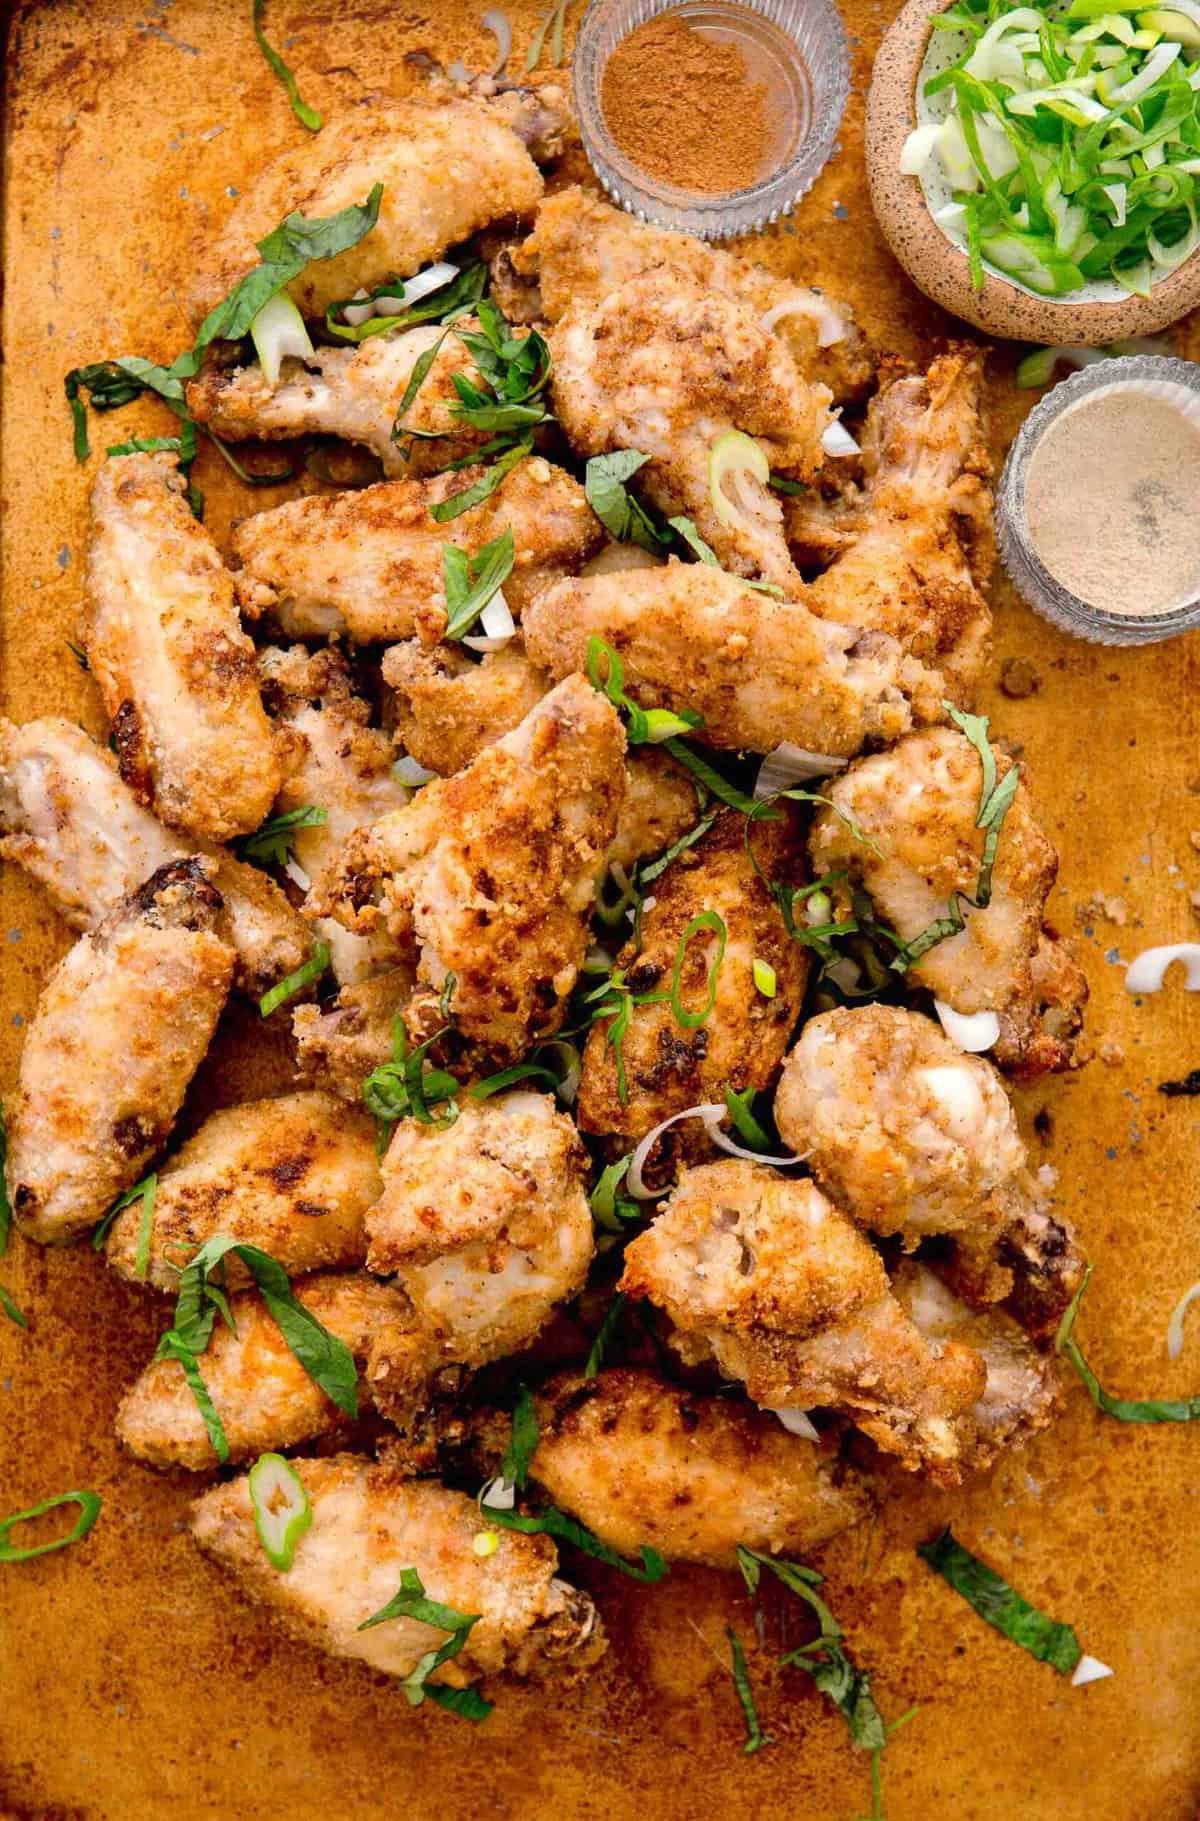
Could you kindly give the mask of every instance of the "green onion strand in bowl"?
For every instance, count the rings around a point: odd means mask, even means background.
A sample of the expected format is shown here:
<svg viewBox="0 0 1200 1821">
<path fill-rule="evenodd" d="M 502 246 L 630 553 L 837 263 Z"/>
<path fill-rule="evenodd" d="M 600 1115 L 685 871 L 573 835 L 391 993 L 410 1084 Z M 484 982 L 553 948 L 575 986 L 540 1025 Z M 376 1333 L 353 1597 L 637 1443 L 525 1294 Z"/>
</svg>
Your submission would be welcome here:
<svg viewBox="0 0 1200 1821">
<path fill-rule="evenodd" d="M 1012 6 L 993 0 L 959 0 L 933 22 L 936 31 L 962 34 L 963 54 L 924 83 L 923 96 L 940 117 L 917 126 L 905 142 L 900 170 L 918 176 L 937 159 L 953 199 L 936 217 L 948 234 L 966 245 L 974 289 L 983 288 L 985 266 L 1007 275 L 1031 291 L 1057 298 L 1109 280 L 1137 297 L 1183 264 L 1200 245 L 1196 192 L 1200 169 L 1200 3 L 1180 0 L 1162 8 L 1104 0 Z"/>
</svg>

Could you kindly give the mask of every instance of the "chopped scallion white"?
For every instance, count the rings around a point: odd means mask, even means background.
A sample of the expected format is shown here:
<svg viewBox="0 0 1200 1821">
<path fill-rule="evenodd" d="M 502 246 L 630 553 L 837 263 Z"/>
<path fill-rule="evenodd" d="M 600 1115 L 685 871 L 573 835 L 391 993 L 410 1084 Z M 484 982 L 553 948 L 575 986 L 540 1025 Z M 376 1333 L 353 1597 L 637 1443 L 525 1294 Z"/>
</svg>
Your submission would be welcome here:
<svg viewBox="0 0 1200 1821">
<path fill-rule="evenodd" d="M 957 1047 L 968 1053 L 981 1053 L 994 1045 L 1000 1034 L 999 1018 L 994 1011 L 984 1010 L 971 1014 L 960 1013 L 936 998 L 934 1004 L 938 1018 L 946 1034 Z"/>
<path fill-rule="evenodd" d="M 777 972 L 771 964 L 759 958 L 755 958 L 752 964 L 752 974 L 755 987 L 758 993 L 765 998 L 772 999 L 777 995 Z"/>
<path fill-rule="evenodd" d="M 249 331 L 257 354 L 264 379 L 273 390 L 278 384 L 283 359 L 290 357 L 308 360 L 315 352 L 302 317 L 296 305 L 285 291 L 280 291 L 267 300 L 252 320 Z"/>
</svg>

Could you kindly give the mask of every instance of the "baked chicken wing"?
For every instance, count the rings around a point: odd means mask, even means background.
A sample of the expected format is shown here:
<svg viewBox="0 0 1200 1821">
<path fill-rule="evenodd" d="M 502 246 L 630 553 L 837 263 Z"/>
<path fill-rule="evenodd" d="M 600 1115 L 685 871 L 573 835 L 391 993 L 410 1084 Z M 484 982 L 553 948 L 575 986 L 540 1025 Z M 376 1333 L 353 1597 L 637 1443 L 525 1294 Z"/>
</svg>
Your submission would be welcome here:
<svg viewBox="0 0 1200 1821">
<path fill-rule="evenodd" d="M 788 1433 L 775 1416 L 741 1400 L 697 1393 L 643 1370 L 615 1368 L 590 1378 L 573 1371 L 546 1382 L 535 1398 L 540 1433 L 528 1472 L 556 1506 L 578 1518 L 610 1547 L 634 1559 L 645 1544 L 668 1558 L 733 1569 L 739 1544 L 757 1552 L 803 1555 L 867 1516 L 872 1504 L 862 1479 L 829 1448 Z M 488 1414 L 474 1424 L 485 1449 L 485 1469 L 496 1470 L 508 1439 L 509 1421 Z"/>
<path fill-rule="evenodd" d="M 860 760 L 826 787 L 834 807 L 818 809 L 810 837 L 810 855 L 817 874 L 844 872 L 847 881 L 832 891 L 845 912 L 854 886 L 868 893 L 878 917 L 909 944 L 946 916 L 953 897 L 965 920 L 964 930 L 936 942 L 907 971 L 910 980 L 959 1013 L 993 1012 L 1000 1028 L 992 1049 L 1000 1065 L 1026 1076 L 1072 1066 L 1087 988 L 1083 973 L 1043 925 L 1045 903 L 1057 872 L 1057 855 L 1034 816 L 1027 784 L 1022 780 L 1000 827 L 988 906 L 976 910 L 963 900 L 977 894 L 986 833 L 978 825 L 982 771 L 979 753 L 963 733 L 947 727 L 912 734 L 888 751 Z M 997 778 L 1004 779 L 1013 761 L 996 751 Z"/>
<path fill-rule="evenodd" d="M 671 1115 L 701 1103 L 723 1103 L 726 1088 L 761 1090 L 773 1080 L 800 1012 L 808 969 L 808 954 L 792 939 L 767 883 L 791 886 L 801 883 L 799 844 L 790 818 L 748 824 L 737 810 L 724 810 L 701 839 L 677 857 L 651 887 L 653 902 L 642 913 L 640 940 L 631 940 L 615 959 L 624 987 L 635 997 L 631 1012 L 618 1023 L 620 1004 L 592 1025 L 584 1049 L 576 1115 L 583 1130 L 636 1142 Z M 662 1136 L 658 1159 L 689 1152 L 698 1127 L 682 1123 Z M 774 993 L 767 998 L 754 983 L 756 962 L 774 970 Z"/>
<path fill-rule="evenodd" d="M 202 860 L 181 860 L 163 867 L 78 941 L 50 974 L 41 995 L 21 1053 L 17 1089 L 8 1108 L 7 1185 L 16 1223 L 25 1236 L 47 1244 L 69 1240 L 97 1222 L 116 1198 L 136 1182 L 169 1135 L 190 1080 L 207 1050 L 230 987 L 234 952 L 215 932 L 222 904 Z"/>
<path fill-rule="evenodd" d="M 961 1442 L 954 1420 L 982 1396 L 987 1375 L 980 1354 L 956 1341 L 926 1341 L 892 1294 L 883 1262 L 872 1246 L 811 1182 L 783 1179 L 764 1166 L 730 1160 L 685 1171 L 663 1212 L 627 1249 L 621 1288 L 664 1309 L 678 1331 L 672 1340 L 686 1360 L 713 1358 L 725 1376 L 741 1380 L 753 1401 L 770 1409 L 821 1406 L 844 1411 L 881 1449 L 941 1484 L 954 1485 L 961 1476 Z"/>
<path fill-rule="evenodd" d="M 158 867 L 194 850 L 187 838 L 165 828 L 138 801 L 110 755 L 75 724 L 52 716 L 16 727 L 0 719 L 0 856 L 24 867 L 46 889 L 55 908 L 75 930 L 92 927 Z M 224 904 L 216 928 L 237 952 L 235 984 L 256 999 L 303 964 L 312 950 L 312 931 L 275 882 L 257 868 L 237 860 L 225 849 L 204 842 L 197 847 L 215 861 L 214 881 Z"/>
<path fill-rule="evenodd" d="M 384 1192 L 367 1217 L 369 1269 L 381 1274 L 395 1273 L 427 1327 L 439 1334 L 446 1359 L 475 1366 L 520 1350 L 536 1336 L 555 1306 L 581 1290 L 593 1253 L 593 1226 L 584 1184 L 587 1158 L 570 1119 L 546 1095 L 516 1090 L 480 1101 L 463 1096 L 455 1122 L 441 1130 L 406 1119 L 398 1124 L 383 1163 Z"/>
<path fill-rule="evenodd" d="M 205 1241 L 221 1233 L 266 1251 L 290 1273 L 355 1266 L 365 1257 L 364 1215 L 382 1189 L 370 1116 L 321 1091 L 305 1091 L 222 1109 L 211 1115 L 159 1172 L 150 1235 L 147 1282 L 161 1290 L 174 1289 L 181 1269 Z M 141 1207 L 136 1203 L 116 1217 L 107 1240 L 107 1260 L 122 1276 L 134 1280 Z M 246 1282 L 245 1266 L 232 1254 L 225 1265 L 230 1283 Z"/>
<path fill-rule="evenodd" d="M 1018 1292 L 1027 1315 L 1038 1305 L 1037 1332 L 1052 1333 L 1082 1278 L 1084 1262 L 1070 1230 L 1050 1217 L 1028 1163 L 1015 1115 L 999 1073 L 981 1057 L 965 1053 L 930 1019 L 902 1008 L 872 1005 L 834 1010 L 809 1020 L 786 1061 L 774 1104 L 779 1132 L 792 1149 L 805 1155 L 822 1190 L 857 1222 L 883 1236 L 898 1235 L 908 1251 L 936 1235 L 954 1241 L 952 1276 L 972 1304 L 1000 1302 Z M 1030 1274 L 1030 1223 L 1044 1230 L 1039 1268 Z"/>
<path fill-rule="evenodd" d="M 428 643 L 441 639 L 447 622 L 442 550 L 450 542 L 472 555 L 508 530 L 514 539 L 515 563 L 502 591 L 514 614 L 546 583 L 579 569 L 600 545 L 603 534 L 577 481 L 536 455 L 513 468 L 487 500 L 444 526 L 431 519 L 430 506 L 464 490 L 478 475 L 459 471 L 423 480 L 388 481 L 364 490 L 302 497 L 242 521 L 234 532 L 235 588 L 242 610 L 252 617 L 265 615 L 291 637 L 306 638 L 344 635 L 356 643 L 408 639 L 417 631 Z"/>
<path fill-rule="evenodd" d="M 217 840 L 252 831 L 264 820 L 281 779 L 279 755 L 260 699 L 253 647 L 238 623 L 231 582 L 213 543 L 187 506 L 177 458 L 170 454 L 137 454 L 107 459 L 94 483 L 83 641 L 113 730 L 122 776 L 166 824 Z"/>
<path fill-rule="evenodd" d="M 497 108 L 471 100 L 446 98 L 433 106 L 419 102 L 372 101 L 326 121 L 322 131 L 283 153 L 245 185 L 220 234 L 205 236 L 204 261 L 192 298 L 198 320 L 208 313 L 259 260 L 257 244 L 292 213 L 314 220 L 364 202 L 376 183 L 383 186 L 376 226 L 355 246 L 332 257 L 312 260 L 287 288 L 303 315 L 323 317 L 330 305 L 394 277 L 407 278 L 496 219 L 531 215 L 542 192 L 542 179 L 524 143 Z"/>
<path fill-rule="evenodd" d="M 286 1449 L 345 1429 L 348 1420 L 297 1360 L 257 1291 L 243 1291 L 230 1298 L 233 1331 L 218 1319 L 198 1368 L 223 1428 L 232 1462 L 252 1461 L 260 1452 Z M 200 1411 L 180 1363 L 172 1357 L 150 1362 L 121 1401 L 116 1418 L 116 1435 L 132 1453 L 153 1465 L 203 1471 L 219 1464 Z M 326 1329 L 349 1348 L 359 1367 L 359 1406 L 363 1409 L 369 1390 L 362 1373 L 373 1336 L 387 1325 L 412 1317 L 403 1293 L 362 1274 L 316 1274 L 295 1284 L 296 1298 Z"/>
<path fill-rule="evenodd" d="M 616 289 L 645 272 L 656 271 L 747 306 L 787 347 L 804 379 L 826 384 L 838 401 L 858 396 L 871 383 L 875 367 L 848 306 L 791 281 L 740 255 L 691 237 L 646 224 L 575 185 L 542 198 L 532 233 L 510 249 L 511 265 L 518 275 L 535 280 L 544 320 L 555 323 L 572 307 L 595 309 Z"/>
<path fill-rule="evenodd" d="M 409 1002 L 415 986 L 415 971 L 407 963 L 340 989 L 335 998 L 320 1005 L 301 1005 L 292 1016 L 300 1078 L 318 1084 L 357 1106 L 361 1106 L 363 1082 L 372 1071 L 392 1057 L 395 1022 Z"/>
<path fill-rule="evenodd" d="M 748 306 L 664 268 L 633 277 L 594 305 L 572 306 L 549 333 L 554 365 L 551 385 L 556 413 L 576 453 L 590 457 L 632 448 L 651 458 L 636 478 L 639 489 L 662 513 L 689 516 L 724 567 L 744 576 L 764 576 L 790 593 L 799 583 L 785 540 L 779 496 L 747 471 L 741 474 L 737 506 L 721 484 L 722 502 L 715 504 L 709 457 L 716 440 L 734 429 L 757 440 L 771 468 L 803 482 L 823 463 L 822 433 L 829 423 L 827 387 L 807 383 L 787 349 Z"/>
<path fill-rule="evenodd" d="M 398 941 L 412 936 L 421 949 L 417 976 L 435 1001 L 453 973 L 449 1012 L 462 1035 L 501 1060 L 519 1059 L 535 1039 L 559 1028 L 587 946 L 586 916 L 593 902 L 596 873 L 613 838 L 625 789 L 623 729 L 613 707 L 578 675 L 547 694 L 522 723 L 453 778 L 425 784 L 412 804 L 348 838 L 332 874 L 327 902 L 312 906 L 363 932 L 385 925 Z"/>
<path fill-rule="evenodd" d="M 707 564 L 671 563 L 661 568 L 564 580 L 546 589 L 526 611 L 522 627 L 531 659 L 558 678 L 584 666 L 590 639 L 596 635 L 616 649 L 624 663 L 626 692 L 643 707 L 691 708 L 705 717 L 696 737 L 714 746 L 765 753 L 784 741 L 837 758 L 857 753 L 867 741 L 893 740 L 912 727 L 914 690 L 922 718 L 937 718 L 941 709 L 923 674 L 889 635 L 839 626 L 810 614 L 800 602 L 773 599 Z"/>
<path fill-rule="evenodd" d="M 447 1641 L 448 1632 L 405 1616 L 359 1629 L 400 1592 L 402 1571 L 415 1569 L 429 1599 L 476 1618 L 462 1651 L 433 1671 L 430 1680 L 453 1688 L 502 1672 L 526 1677 L 591 1667 L 607 1647 L 603 1629 L 592 1599 L 557 1577 L 557 1549 L 547 1537 L 498 1531 L 495 1551 L 484 1558 L 473 1549 L 474 1538 L 486 1525 L 474 1500 L 430 1482 L 407 1479 L 394 1468 L 343 1453 L 330 1459 L 294 1461 L 310 1501 L 312 1524 L 298 1541 L 291 1569 L 281 1573 L 270 1563 L 257 1534 L 247 1478 L 239 1478 L 206 1491 L 193 1505 L 191 1532 L 201 1548 L 236 1575 L 247 1593 L 273 1607 L 292 1635 L 334 1656 L 355 1659 L 396 1678 L 410 1675 L 423 1657 Z"/>
</svg>

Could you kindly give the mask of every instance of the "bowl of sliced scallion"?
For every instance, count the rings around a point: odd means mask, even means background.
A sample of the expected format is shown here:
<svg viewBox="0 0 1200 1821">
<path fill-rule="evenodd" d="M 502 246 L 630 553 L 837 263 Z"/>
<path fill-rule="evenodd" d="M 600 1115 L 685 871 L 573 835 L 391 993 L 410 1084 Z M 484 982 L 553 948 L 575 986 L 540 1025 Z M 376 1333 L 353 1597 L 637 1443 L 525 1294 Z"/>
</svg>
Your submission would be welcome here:
<svg viewBox="0 0 1200 1821">
<path fill-rule="evenodd" d="M 1094 344 L 1161 328 L 1200 302 L 1200 0 L 1032 0 L 909 0 L 880 47 L 867 106 L 867 156 L 872 198 L 886 240 L 915 283 L 937 303 L 991 334 L 1040 342 Z"/>
</svg>

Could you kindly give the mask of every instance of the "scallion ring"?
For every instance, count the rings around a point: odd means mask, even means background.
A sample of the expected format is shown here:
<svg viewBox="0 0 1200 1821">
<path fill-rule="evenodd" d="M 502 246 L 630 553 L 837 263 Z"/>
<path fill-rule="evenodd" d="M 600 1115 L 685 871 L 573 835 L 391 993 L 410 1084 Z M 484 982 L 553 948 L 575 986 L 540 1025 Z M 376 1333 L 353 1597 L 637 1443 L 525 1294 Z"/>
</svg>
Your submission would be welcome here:
<svg viewBox="0 0 1200 1821">
<path fill-rule="evenodd" d="M 0 1562 L 17 1563 L 68 1547 L 86 1535 L 96 1522 L 102 1507 L 102 1499 L 91 1490 L 78 1490 L 51 1497 L 28 1509 L 15 1513 L 0 1522 Z M 79 1508 L 79 1516 L 73 1528 L 65 1535 L 48 1542 L 21 1549 L 13 1547 L 8 1540 L 12 1531 L 19 1524 L 36 1519 L 51 1510 L 66 1504 L 76 1504 Z"/>
<path fill-rule="evenodd" d="M 298 1542 L 312 1524 L 313 1515 L 307 1492 L 298 1472 L 278 1453 L 267 1453 L 260 1456 L 250 1471 L 248 1481 L 256 1528 L 263 1550 L 274 1567 L 281 1572 L 288 1572 L 292 1567 Z"/>
</svg>

